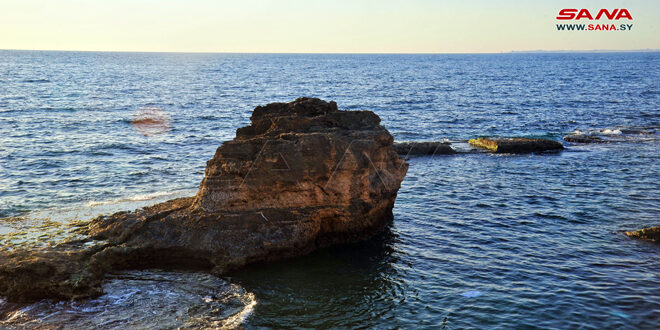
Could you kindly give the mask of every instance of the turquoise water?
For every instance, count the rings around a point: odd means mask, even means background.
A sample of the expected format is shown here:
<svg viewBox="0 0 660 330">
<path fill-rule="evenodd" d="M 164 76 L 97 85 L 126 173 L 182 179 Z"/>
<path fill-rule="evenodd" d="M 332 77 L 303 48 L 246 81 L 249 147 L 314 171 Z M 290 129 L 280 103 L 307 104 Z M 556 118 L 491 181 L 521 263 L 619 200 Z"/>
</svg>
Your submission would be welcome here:
<svg viewBox="0 0 660 330">
<path fill-rule="evenodd" d="M 33 219 L 77 220 L 194 193 L 203 175 L 205 163 L 223 141 L 233 138 L 236 128 L 247 125 L 251 111 L 257 105 L 309 96 L 337 101 L 340 109 L 373 109 L 397 140 L 463 140 L 482 135 L 560 137 L 575 131 L 594 131 L 616 142 L 594 145 L 565 144 L 569 148 L 560 154 L 518 156 L 479 154 L 414 158 L 395 204 L 393 225 L 376 238 L 363 243 L 323 250 L 303 258 L 250 267 L 222 279 L 223 286 L 236 285 L 243 308 L 212 308 L 202 290 L 209 280 L 204 277 L 175 309 L 176 320 L 167 319 L 167 326 L 210 324 L 239 316 L 245 327 L 270 326 L 332 327 L 527 328 L 656 328 L 660 327 L 660 246 L 628 239 L 620 232 L 660 224 L 659 169 L 660 89 L 660 53 L 437 55 L 284 55 L 95 53 L 0 51 L 0 217 L 20 217 L 0 224 L 0 234 L 31 226 Z M 7 327 L 39 323 L 80 327 L 108 323 L 108 327 L 121 325 L 88 308 L 83 312 L 49 302 L 21 307 L 0 302 L 0 313 Z M 178 286 L 147 290 L 119 275 L 108 283 L 108 296 L 81 304 L 115 306 L 122 292 L 151 292 L 115 311 L 130 315 L 157 302 L 169 303 L 162 295 L 182 289 Z M 138 111 L 147 107 L 163 109 L 172 125 L 167 133 L 147 137 L 138 133 L 130 123 Z M 157 308 L 153 318 L 138 319 L 136 326 L 147 326 L 166 313 Z M 79 318 L 63 317 L 78 312 Z"/>
</svg>

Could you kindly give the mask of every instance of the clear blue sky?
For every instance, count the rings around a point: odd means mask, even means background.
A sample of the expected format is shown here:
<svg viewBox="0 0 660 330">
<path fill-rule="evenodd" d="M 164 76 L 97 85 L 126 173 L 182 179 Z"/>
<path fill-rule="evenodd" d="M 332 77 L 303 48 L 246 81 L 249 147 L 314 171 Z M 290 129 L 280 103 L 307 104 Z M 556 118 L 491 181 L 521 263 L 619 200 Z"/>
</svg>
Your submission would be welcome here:
<svg viewBox="0 0 660 330">
<path fill-rule="evenodd" d="M 425 53 L 502 52 L 518 50 L 660 49 L 660 0 L 614 1 L 562 1 L 414 0 L 334 0 L 328 1 L 306 0 L 244 0 L 238 1 L 204 0 L 0 0 L 0 49 L 31 49 L 133 51 L 222 52 L 246 52 Z M 595 11 L 601 8 L 627 8 L 635 19 L 615 22 L 633 24 L 633 31 L 560 32 L 556 30 L 556 16 L 560 8 L 586 8 Z"/>
</svg>

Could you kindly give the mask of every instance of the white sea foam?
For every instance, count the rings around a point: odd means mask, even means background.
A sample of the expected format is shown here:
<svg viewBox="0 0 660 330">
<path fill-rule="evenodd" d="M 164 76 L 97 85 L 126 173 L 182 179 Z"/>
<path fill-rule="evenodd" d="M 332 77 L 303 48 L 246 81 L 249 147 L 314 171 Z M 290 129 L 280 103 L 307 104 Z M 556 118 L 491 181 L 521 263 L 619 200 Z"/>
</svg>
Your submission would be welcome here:
<svg viewBox="0 0 660 330">
<path fill-rule="evenodd" d="M 99 201 L 93 201 L 91 200 L 87 202 L 87 206 L 92 207 L 96 206 L 113 204 L 120 202 L 117 200 Z"/>
<path fill-rule="evenodd" d="M 618 135 L 622 134 L 621 130 L 617 129 L 605 129 L 601 131 L 601 134 L 608 135 Z"/>
<path fill-rule="evenodd" d="M 133 201 L 147 201 L 154 200 L 158 199 L 162 197 L 174 197 L 180 195 L 184 192 L 189 195 L 195 194 L 193 190 L 178 190 L 176 191 L 162 191 L 144 194 L 137 194 L 132 196 L 113 199 L 109 200 L 97 201 L 91 200 L 87 201 L 87 206 L 92 207 L 97 206 L 118 204 Z"/>
<path fill-rule="evenodd" d="M 146 194 L 139 194 L 134 196 L 130 198 L 130 200 L 135 201 L 142 201 L 154 199 L 160 197 L 168 196 L 173 194 L 177 194 L 170 191 L 160 191 L 162 192 L 157 192 Z"/>
<path fill-rule="evenodd" d="M 242 310 L 238 313 L 233 315 L 222 321 L 220 325 L 219 325 L 221 329 L 231 329 L 236 328 L 242 324 L 253 312 L 254 308 L 257 304 L 257 301 L 253 293 L 248 293 L 243 297 L 246 303 Z"/>
</svg>

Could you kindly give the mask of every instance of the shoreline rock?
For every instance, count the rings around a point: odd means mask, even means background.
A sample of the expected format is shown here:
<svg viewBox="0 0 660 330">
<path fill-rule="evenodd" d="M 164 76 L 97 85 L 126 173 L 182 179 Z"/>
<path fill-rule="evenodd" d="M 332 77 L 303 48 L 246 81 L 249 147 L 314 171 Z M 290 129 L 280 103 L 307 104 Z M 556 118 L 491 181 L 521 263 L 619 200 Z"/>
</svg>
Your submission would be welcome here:
<svg viewBox="0 0 660 330">
<path fill-rule="evenodd" d="M 554 151 L 560 151 L 564 148 L 562 144 L 554 140 L 535 138 L 495 138 L 479 137 L 481 138 L 471 139 L 467 142 L 474 147 L 485 149 L 495 153 L 536 153 Z"/>
<path fill-rule="evenodd" d="M 633 238 L 645 240 L 657 243 L 660 243 L 660 226 L 656 226 L 654 227 L 644 228 L 640 230 L 634 231 L 626 231 L 625 234 L 627 236 Z"/>
<path fill-rule="evenodd" d="M 43 298 L 74 299 L 96 296 L 102 293 L 100 285 L 105 273 L 113 270 L 158 267 L 164 268 L 203 269 L 219 275 L 248 264 L 304 255 L 320 247 L 363 240 L 376 234 L 393 220 L 392 210 L 398 190 L 408 168 L 408 163 L 397 155 L 391 134 L 380 124 L 380 118 L 371 111 L 338 111 L 336 103 L 310 98 L 301 98 L 289 103 L 275 103 L 254 108 L 250 125 L 238 129 L 234 140 L 223 143 L 208 163 L 197 196 L 177 199 L 133 211 L 115 213 L 92 220 L 87 229 L 88 241 L 95 240 L 92 247 L 72 242 L 41 250 L 26 250 L 0 251 L 0 295 L 14 301 L 31 301 Z"/>
<path fill-rule="evenodd" d="M 395 142 L 394 146 L 398 154 L 405 157 L 412 156 L 422 156 L 445 155 L 452 155 L 457 153 L 448 143 L 442 142 Z"/>
<path fill-rule="evenodd" d="M 568 142 L 577 143 L 587 144 L 588 143 L 605 143 L 608 141 L 606 141 L 601 138 L 597 136 L 588 135 L 584 134 L 570 134 L 563 137 L 563 140 Z"/>
</svg>

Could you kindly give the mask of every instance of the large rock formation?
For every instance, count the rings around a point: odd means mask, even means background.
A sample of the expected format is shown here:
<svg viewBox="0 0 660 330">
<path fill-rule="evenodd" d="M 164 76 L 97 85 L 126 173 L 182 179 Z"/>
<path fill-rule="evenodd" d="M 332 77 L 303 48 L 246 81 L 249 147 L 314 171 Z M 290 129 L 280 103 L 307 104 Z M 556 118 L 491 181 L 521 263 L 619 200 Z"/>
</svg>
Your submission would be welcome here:
<svg viewBox="0 0 660 330">
<path fill-rule="evenodd" d="M 249 263 L 273 260 L 305 254 L 315 249 L 332 244 L 358 241 L 374 235 L 392 220 L 392 212 L 397 192 L 409 165 L 397 155 L 391 134 L 380 124 L 379 116 L 369 111 L 338 111 L 336 103 L 301 97 L 290 103 L 276 103 L 255 108 L 251 118 L 251 125 L 237 130 L 236 138 L 223 144 L 207 164 L 205 176 L 196 196 L 174 200 L 131 212 L 122 212 L 92 220 L 88 234 L 98 243 L 90 247 L 40 251 L 0 252 L 0 294 L 14 300 L 30 300 L 43 297 L 74 298 L 98 295 L 103 274 L 112 269 L 155 267 L 202 268 L 221 274 Z"/>
</svg>

